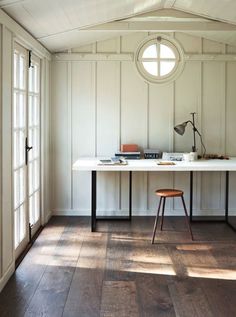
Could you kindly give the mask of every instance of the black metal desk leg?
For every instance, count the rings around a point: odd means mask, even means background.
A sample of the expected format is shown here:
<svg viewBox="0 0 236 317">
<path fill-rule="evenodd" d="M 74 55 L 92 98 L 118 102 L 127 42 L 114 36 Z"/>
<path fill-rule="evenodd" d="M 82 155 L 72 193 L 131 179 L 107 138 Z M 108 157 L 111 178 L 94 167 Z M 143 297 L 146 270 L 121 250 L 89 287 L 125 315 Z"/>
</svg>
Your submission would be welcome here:
<svg viewBox="0 0 236 317">
<path fill-rule="evenodd" d="M 131 220 L 132 214 L 132 171 L 129 171 L 129 220 Z"/>
<path fill-rule="evenodd" d="M 226 171 L 225 188 L 225 222 L 235 233 L 236 231 L 236 227 L 232 224 L 229 222 L 228 212 L 229 210 L 229 171 Z"/>
<path fill-rule="evenodd" d="M 190 204 L 189 208 L 190 218 L 191 223 L 193 221 L 192 217 L 193 217 L 192 213 L 193 209 L 193 171 L 190 171 Z"/>
<path fill-rule="evenodd" d="M 92 232 L 96 231 L 96 201 L 97 203 L 96 194 L 96 171 L 92 171 L 91 178 L 91 230 Z"/>
<path fill-rule="evenodd" d="M 225 222 L 228 223 L 228 214 L 229 198 L 229 171 L 226 171 L 225 188 Z"/>
</svg>

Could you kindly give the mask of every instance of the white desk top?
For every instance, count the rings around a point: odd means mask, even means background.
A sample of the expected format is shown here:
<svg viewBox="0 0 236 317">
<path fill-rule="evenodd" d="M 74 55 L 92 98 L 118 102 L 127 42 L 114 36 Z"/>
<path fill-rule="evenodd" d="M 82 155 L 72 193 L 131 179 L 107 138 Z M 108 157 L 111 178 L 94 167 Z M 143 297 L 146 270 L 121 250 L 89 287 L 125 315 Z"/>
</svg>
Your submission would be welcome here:
<svg viewBox="0 0 236 317">
<path fill-rule="evenodd" d="M 208 160 L 199 160 L 191 162 L 185 162 L 183 161 L 179 162 L 175 162 L 175 165 L 157 165 L 157 160 L 146 159 L 134 160 L 127 160 L 128 165 L 98 165 L 101 158 L 81 158 L 74 163 L 72 169 L 76 171 L 236 171 L 236 157 L 233 157 L 228 160 L 214 160 L 216 159 Z"/>
</svg>

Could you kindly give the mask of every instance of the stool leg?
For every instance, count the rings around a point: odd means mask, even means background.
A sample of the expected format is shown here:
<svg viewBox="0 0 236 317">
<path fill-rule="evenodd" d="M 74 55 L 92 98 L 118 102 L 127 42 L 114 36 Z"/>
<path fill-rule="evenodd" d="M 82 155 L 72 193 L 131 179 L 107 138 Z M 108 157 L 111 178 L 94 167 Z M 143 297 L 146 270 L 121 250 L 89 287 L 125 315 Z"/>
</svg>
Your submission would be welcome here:
<svg viewBox="0 0 236 317">
<path fill-rule="evenodd" d="M 181 196 L 182 201 L 185 213 L 185 217 L 188 229 L 191 236 L 191 239 L 194 240 L 193 237 L 193 236 L 190 223 L 189 218 L 186 207 L 185 202 L 183 196 Z"/>
<path fill-rule="evenodd" d="M 164 215 L 165 205 L 166 197 L 164 197 L 163 201 L 162 212 L 161 227 L 161 231 L 162 231 L 164 220 Z"/>
<path fill-rule="evenodd" d="M 152 241 L 152 245 L 154 242 L 154 241 L 156 233 L 157 226 L 159 217 L 160 209 L 162 201 L 162 196 L 160 199 L 158 208 L 157 213 L 155 220 L 155 222 L 153 232 Z"/>
</svg>

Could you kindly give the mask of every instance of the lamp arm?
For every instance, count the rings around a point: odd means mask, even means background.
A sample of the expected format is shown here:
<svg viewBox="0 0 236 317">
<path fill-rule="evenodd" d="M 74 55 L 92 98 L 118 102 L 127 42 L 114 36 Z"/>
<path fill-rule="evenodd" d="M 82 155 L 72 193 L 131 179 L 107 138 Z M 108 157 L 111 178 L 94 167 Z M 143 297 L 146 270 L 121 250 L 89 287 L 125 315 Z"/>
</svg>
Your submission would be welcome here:
<svg viewBox="0 0 236 317">
<path fill-rule="evenodd" d="M 202 137 L 202 136 L 196 127 L 195 126 L 195 131 L 196 131 L 200 138 L 200 140 L 203 150 L 203 157 L 205 157 L 206 152 L 206 148 L 203 142 Z"/>
<path fill-rule="evenodd" d="M 191 123 L 191 124 L 193 128 L 193 141 L 194 143 L 192 147 L 192 151 L 195 152 L 196 152 L 196 136 L 195 138 L 196 128 L 194 122 L 195 121 L 188 120 L 188 121 L 185 122 L 187 123 Z M 193 119 L 194 120 L 194 116 Z"/>
<path fill-rule="evenodd" d="M 193 127 L 194 132 L 195 132 L 199 135 L 202 148 L 203 148 L 203 157 L 204 157 L 206 152 L 206 148 L 203 142 L 201 133 L 199 131 L 196 127 L 191 120 L 187 120 L 189 121 L 186 121 L 186 123 L 191 123 L 191 124 Z"/>
</svg>

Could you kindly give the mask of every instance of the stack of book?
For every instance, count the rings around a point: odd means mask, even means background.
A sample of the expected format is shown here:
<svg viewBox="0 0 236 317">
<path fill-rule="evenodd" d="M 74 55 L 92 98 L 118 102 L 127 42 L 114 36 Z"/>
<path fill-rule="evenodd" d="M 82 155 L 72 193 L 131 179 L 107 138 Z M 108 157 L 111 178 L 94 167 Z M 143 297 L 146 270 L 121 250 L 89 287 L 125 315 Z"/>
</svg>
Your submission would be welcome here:
<svg viewBox="0 0 236 317">
<path fill-rule="evenodd" d="M 123 157 L 123 158 L 132 160 L 133 159 L 140 159 L 141 157 L 141 152 L 138 151 L 134 152 L 125 152 L 119 151 L 115 153 L 115 157 Z"/>
<path fill-rule="evenodd" d="M 131 159 L 129 160 L 136 159 L 140 159 L 141 157 L 141 153 L 138 149 L 138 145 L 136 144 L 121 144 L 121 146 L 120 151 L 119 151 L 115 153 L 115 157 L 121 158 L 121 157 L 125 159 Z"/>
</svg>

